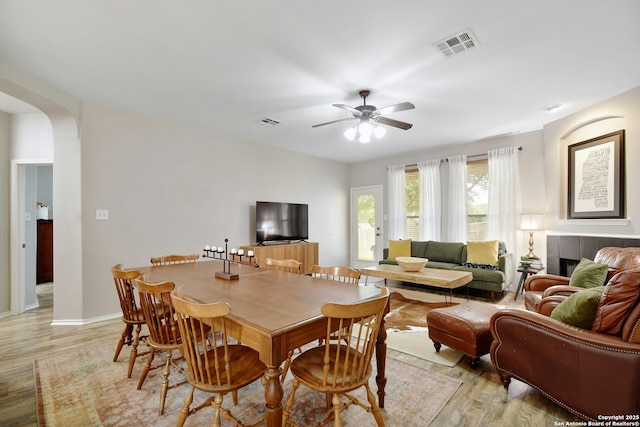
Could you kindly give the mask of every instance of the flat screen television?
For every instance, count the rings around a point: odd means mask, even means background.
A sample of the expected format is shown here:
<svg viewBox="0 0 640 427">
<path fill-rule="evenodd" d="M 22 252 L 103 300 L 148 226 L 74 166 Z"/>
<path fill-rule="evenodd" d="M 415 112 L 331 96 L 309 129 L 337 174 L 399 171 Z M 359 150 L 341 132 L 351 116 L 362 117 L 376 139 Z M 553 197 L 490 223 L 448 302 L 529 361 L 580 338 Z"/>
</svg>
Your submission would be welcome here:
<svg viewBox="0 0 640 427">
<path fill-rule="evenodd" d="M 299 241 L 308 239 L 308 204 L 274 202 L 256 201 L 256 240 L 258 244 L 263 244 L 266 242 L 289 241 Z"/>
</svg>

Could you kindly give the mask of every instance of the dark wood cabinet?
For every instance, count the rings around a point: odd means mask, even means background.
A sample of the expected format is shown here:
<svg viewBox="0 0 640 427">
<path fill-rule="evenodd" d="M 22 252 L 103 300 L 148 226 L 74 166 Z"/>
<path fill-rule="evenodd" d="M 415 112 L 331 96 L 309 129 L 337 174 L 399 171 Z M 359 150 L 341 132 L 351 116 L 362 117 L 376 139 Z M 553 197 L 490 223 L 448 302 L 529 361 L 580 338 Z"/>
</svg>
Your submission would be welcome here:
<svg viewBox="0 0 640 427">
<path fill-rule="evenodd" d="M 37 221 L 37 233 L 36 272 L 36 284 L 40 283 L 53 282 L 53 220 L 41 219 Z"/>
</svg>

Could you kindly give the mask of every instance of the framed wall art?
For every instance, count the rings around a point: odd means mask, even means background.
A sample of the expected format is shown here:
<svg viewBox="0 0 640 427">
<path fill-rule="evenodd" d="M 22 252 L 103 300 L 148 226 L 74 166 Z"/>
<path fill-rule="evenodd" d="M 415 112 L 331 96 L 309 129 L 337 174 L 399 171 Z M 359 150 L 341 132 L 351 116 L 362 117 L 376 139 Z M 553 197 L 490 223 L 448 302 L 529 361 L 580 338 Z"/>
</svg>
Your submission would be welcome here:
<svg viewBox="0 0 640 427">
<path fill-rule="evenodd" d="M 568 146 L 568 219 L 602 219 L 625 218 L 625 176 L 624 167 L 625 163 L 624 150 L 625 130 L 621 130 L 604 135 Z"/>
</svg>

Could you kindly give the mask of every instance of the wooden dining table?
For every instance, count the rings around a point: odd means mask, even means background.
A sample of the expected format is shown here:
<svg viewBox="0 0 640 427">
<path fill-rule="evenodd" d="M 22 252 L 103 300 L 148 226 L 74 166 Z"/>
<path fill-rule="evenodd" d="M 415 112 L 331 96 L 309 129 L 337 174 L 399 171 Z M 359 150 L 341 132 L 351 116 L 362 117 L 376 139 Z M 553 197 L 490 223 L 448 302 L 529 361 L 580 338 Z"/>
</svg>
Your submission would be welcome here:
<svg viewBox="0 0 640 427">
<path fill-rule="evenodd" d="M 225 301 L 230 305 L 231 311 L 227 325 L 229 335 L 258 352 L 260 360 L 266 364 L 265 403 L 266 426 L 281 426 L 284 393 L 281 381 L 282 370 L 281 366 L 290 352 L 304 345 L 326 336 L 326 322 L 320 311 L 322 305 L 327 302 L 350 304 L 376 297 L 382 292 L 374 286 L 355 286 L 309 276 L 261 269 L 251 265 L 231 264 L 231 270 L 239 275 L 238 280 L 227 280 L 216 277 L 216 272 L 222 271 L 224 262 L 214 260 L 193 263 L 159 266 L 136 267 L 151 282 L 170 281 L 175 283 L 177 291 L 199 302 L 206 303 Z M 376 349 L 378 399 L 380 407 L 384 407 L 386 331 L 381 326 Z"/>
</svg>

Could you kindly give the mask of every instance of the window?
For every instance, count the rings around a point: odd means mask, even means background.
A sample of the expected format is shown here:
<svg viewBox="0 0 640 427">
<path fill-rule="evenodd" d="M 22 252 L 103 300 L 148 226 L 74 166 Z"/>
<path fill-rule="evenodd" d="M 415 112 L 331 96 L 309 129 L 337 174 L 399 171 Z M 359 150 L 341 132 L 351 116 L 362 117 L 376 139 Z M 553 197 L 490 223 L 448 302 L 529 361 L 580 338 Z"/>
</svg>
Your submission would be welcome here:
<svg viewBox="0 0 640 427">
<path fill-rule="evenodd" d="M 417 168 L 413 169 L 405 169 L 406 191 L 406 219 L 407 223 L 406 228 L 407 232 L 406 239 L 417 240 L 421 239 L 420 232 L 420 224 L 419 179 L 419 172 Z"/>
<path fill-rule="evenodd" d="M 468 240 L 473 241 L 481 241 L 486 240 L 487 222 L 488 190 L 488 159 L 467 161 L 467 230 Z M 406 204 L 407 208 L 406 213 L 407 233 L 406 238 L 418 241 L 421 237 L 420 232 L 419 177 L 419 173 L 418 169 L 408 169 L 405 171 L 406 187 Z"/>
<path fill-rule="evenodd" d="M 487 224 L 488 188 L 488 159 L 472 161 L 467 162 L 467 236 L 469 241 L 481 241 L 486 240 Z"/>
</svg>

